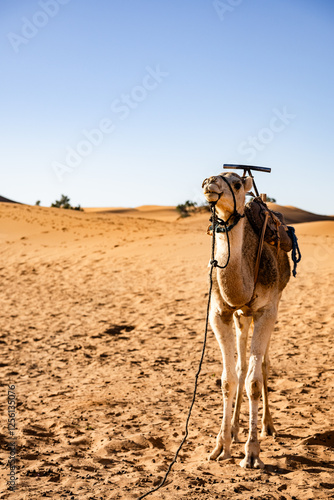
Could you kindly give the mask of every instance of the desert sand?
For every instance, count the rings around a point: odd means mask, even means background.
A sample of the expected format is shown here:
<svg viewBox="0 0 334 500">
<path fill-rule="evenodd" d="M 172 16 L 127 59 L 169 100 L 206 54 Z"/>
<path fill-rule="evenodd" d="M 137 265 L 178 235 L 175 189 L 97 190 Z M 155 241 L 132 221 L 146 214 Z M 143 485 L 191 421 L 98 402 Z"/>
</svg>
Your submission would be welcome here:
<svg viewBox="0 0 334 500">
<path fill-rule="evenodd" d="M 207 297 L 207 276 L 211 242 L 206 233 L 208 213 L 178 220 L 174 207 L 142 207 L 138 209 L 101 209 L 82 212 L 4 203 L 0 203 L 1 279 L 1 404 L 1 499 L 135 499 L 161 480 L 181 440 L 202 347 Z M 303 258 L 283 295 L 278 319 L 271 343 L 270 401 L 278 438 L 264 438 L 261 443 L 264 470 L 243 470 L 238 464 L 242 458 L 248 427 L 248 404 L 245 396 L 242 408 L 241 442 L 232 446 L 233 459 L 226 463 L 208 461 L 221 421 L 222 408 L 219 381 L 222 369 L 220 351 L 210 329 L 196 402 L 190 422 L 189 437 L 164 487 L 147 498 L 156 499 L 281 499 L 334 499 L 333 325 L 334 317 L 334 221 L 306 215 L 294 207 L 282 208 L 294 222 Z M 14 493 L 7 490 L 8 467 L 7 384 L 14 384 L 17 397 L 16 426 L 17 489 Z"/>
</svg>

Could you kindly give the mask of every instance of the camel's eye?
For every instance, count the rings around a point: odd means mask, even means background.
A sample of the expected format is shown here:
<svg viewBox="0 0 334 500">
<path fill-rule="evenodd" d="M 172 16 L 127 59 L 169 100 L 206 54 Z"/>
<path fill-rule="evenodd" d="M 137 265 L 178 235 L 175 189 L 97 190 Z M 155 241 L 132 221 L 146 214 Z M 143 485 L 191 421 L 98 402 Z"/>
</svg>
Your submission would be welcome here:
<svg viewBox="0 0 334 500">
<path fill-rule="evenodd" d="M 234 185 L 235 189 L 239 190 L 241 187 L 241 183 L 240 182 L 236 182 Z"/>
</svg>

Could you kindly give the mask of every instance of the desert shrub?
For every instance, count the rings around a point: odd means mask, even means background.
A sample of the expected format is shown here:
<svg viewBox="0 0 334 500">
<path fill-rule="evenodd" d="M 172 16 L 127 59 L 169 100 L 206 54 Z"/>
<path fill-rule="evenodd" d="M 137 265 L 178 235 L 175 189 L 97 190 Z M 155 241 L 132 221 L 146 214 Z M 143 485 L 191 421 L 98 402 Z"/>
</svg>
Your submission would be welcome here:
<svg viewBox="0 0 334 500">
<path fill-rule="evenodd" d="M 205 202 L 204 203 L 198 204 L 189 200 L 187 200 L 184 204 L 180 204 L 176 206 L 176 209 L 179 213 L 181 217 L 187 217 L 195 213 L 199 213 L 208 211 L 209 213 L 210 211 L 210 207 L 209 203 Z"/>
<path fill-rule="evenodd" d="M 70 199 L 69 197 L 65 195 L 61 195 L 61 196 L 60 200 L 56 200 L 55 202 L 51 204 L 51 207 L 67 209 L 82 211 L 83 210 L 80 205 L 74 207 L 70 205 Z"/>
<path fill-rule="evenodd" d="M 184 204 L 180 204 L 176 206 L 176 210 L 179 212 L 181 217 L 187 217 L 192 213 L 196 211 L 197 203 L 189 200 L 187 200 Z"/>
</svg>

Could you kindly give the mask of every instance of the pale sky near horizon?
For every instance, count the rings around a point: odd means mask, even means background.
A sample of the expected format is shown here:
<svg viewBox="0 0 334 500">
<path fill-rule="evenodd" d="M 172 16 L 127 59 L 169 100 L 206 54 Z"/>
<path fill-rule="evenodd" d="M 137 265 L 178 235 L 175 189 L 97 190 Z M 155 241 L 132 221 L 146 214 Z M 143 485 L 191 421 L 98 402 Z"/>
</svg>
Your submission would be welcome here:
<svg viewBox="0 0 334 500">
<path fill-rule="evenodd" d="M 272 174 L 256 174 L 258 189 L 275 198 L 281 205 L 292 205 L 318 213 L 334 215 L 333 189 L 334 183 L 334 95 L 334 2 L 326 0 L 21 0 L 2 0 L 0 8 L 1 108 L 1 196 L 33 205 L 38 200 L 47 207 L 64 193 L 69 196 L 72 204 L 86 206 L 136 206 L 144 204 L 175 205 L 189 199 L 200 202 L 202 179 L 222 171 L 222 163 L 239 163 L 272 167 Z"/>
</svg>

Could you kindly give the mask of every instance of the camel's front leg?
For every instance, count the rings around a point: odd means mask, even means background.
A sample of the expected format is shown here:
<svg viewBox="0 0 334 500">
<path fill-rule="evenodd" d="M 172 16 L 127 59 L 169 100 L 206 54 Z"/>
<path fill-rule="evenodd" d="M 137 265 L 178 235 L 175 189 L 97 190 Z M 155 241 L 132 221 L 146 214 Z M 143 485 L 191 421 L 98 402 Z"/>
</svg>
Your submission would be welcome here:
<svg viewBox="0 0 334 500">
<path fill-rule="evenodd" d="M 248 332 L 252 319 L 252 317 L 243 315 L 241 311 L 234 314 L 234 321 L 236 330 L 237 350 L 238 355 L 237 366 L 238 383 L 236 399 L 232 421 L 232 437 L 235 442 L 239 442 L 238 434 L 239 432 L 239 419 L 243 390 L 247 371 L 246 362 L 246 356 Z"/>
<path fill-rule="evenodd" d="M 262 437 L 267 436 L 275 436 L 276 433 L 271 415 L 269 407 L 268 390 L 268 384 L 269 366 L 270 368 L 268 350 L 269 352 L 269 344 L 262 363 L 263 385 L 262 391 L 263 405 L 262 431 L 261 434 Z"/>
<path fill-rule="evenodd" d="M 234 356 L 234 342 L 232 326 L 232 317 L 233 311 L 223 312 L 218 308 L 213 306 L 210 313 L 210 323 L 220 347 L 223 359 L 223 370 L 221 379 L 221 383 L 223 398 L 223 419 L 221 427 L 217 437 L 216 446 L 209 458 L 213 460 L 218 458 L 222 460 L 227 459 L 231 457 L 230 451 L 231 441 L 231 427 L 232 405 L 237 383 L 237 377 L 235 369 Z"/>
<path fill-rule="evenodd" d="M 245 448 L 245 457 L 240 464 L 243 467 L 263 468 L 265 464 L 259 459 L 260 448 L 258 437 L 257 425 L 258 421 L 258 407 L 263 383 L 262 366 L 262 362 L 267 350 L 269 343 L 271 334 L 273 330 L 277 314 L 277 307 L 275 305 L 263 311 L 259 312 L 254 315 L 254 332 L 251 345 L 251 350 L 249 363 L 249 367 L 246 380 L 246 388 L 250 406 L 249 435 Z"/>
</svg>

